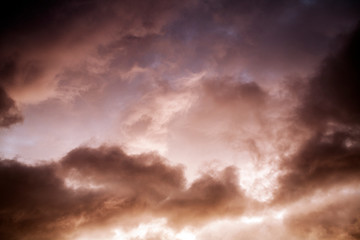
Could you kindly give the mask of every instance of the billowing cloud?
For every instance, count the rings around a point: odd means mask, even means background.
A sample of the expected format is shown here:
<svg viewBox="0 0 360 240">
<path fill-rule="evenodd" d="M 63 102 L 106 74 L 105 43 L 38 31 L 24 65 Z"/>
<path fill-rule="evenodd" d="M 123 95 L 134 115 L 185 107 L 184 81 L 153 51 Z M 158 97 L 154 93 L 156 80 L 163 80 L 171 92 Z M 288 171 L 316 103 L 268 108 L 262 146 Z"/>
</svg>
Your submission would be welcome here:
<svg viewBox="0 0 360 240">
<path fill-rule="evenodd" d="M 360 167 L 359 162 L 360 150 L 356 142 L 353 146 L 353 136 L 345 132 L 337 132 L 329 136 L 317 135 L 309 140 L 302 146 L 297 154 L 292 158 L 287 160 L 283 165 L 285 171 L 288 171 L 284 176 L 280 177 L 281 189 L 278 195 L 278 199 L 289 200 L 294 200 L 304 195 L 312 193 L 319 189 L 326 189 L 346 183 L 359 182 L 359 175 Z"/>
<path fill-rule="evenodd" d="M 124 2 L 108 1 L 106 5 L 97 1 L 73 1 L 69 2 L 57 1 L 32 3 L 20 6 L 13 4 L 5 5 L 3 11 L 7 12 L 4 20 L 0 29 L 2 37 L 0 44 L 0 65 L 2 69 L 1 84 L 12 98 L 25 103 L 36 103 L 53 98 L 67 99 L 89 88 L 101 85 L 90 81 L 90 76 L 98 80 L 109 66 L 104 66 L 104 62 L 113 61 L 111 56 L 109 60 L 102 53 L 102 46 L 112 45 L 118 41 L 129 38 L 140 38 L 152 34 L 159 34 L 163 25 L 172 18 L 172 13 L 182 5 L 172 1 L 160 1 L 150 3 L 142 3 L 141 7 L 128 1 Z"/>
<path fill-rule="evenodd" d="M 310 80 L 310 84 L 308 92 L 305 97 L 301 114 L 306 122 L 313 124 L 318 123 L 323 125 L 329 122 L 341 124 L 359 124 L 359 116 L 360 110 L 358 105 L 359 99 L 358 92 L 360 88 L 359 82 L 360 72 L 358 66 L 360 62 L 360 48 L 359 44 L 360 36 L 360 25 L 354 31 L 349 34 L 340 36 L 338 40 L 342 46 L 334 52 L 330 53 L 322 63 L 319 72 Z"/>
<path fill-rule="evenodd" d="M 237 178 L 233 169 L 229 168 L 221 172 L 204 176 L 192 183 L 186 189 L 183 169 L 179 166 L 171 166 L 163 159 L 155 154 L 127 155 L 118 147 L 101 147 L 96 149 L 80 147 L 67 154 L 60 162 L 30 166 L 20 163 L 15 160 L 0 160 L 1 192 L 3 196 L 0 202 L 1 215 L 0 236 L 5 239 L 68 239 L 77 231 L 94 226 L 105 226 L 120 222 L 126 223 L 143 215 L 168 218 L 170 223 L 182 226 L 203 223 L 219 216 L 235 216 L 242 213 L 246 204 L 246 200 L 237 184 Z"/>
<path fill-rule="evenodd" d="M 2 196 L 1 201 L 1 213 L 0 236 L 4 239 L 46 239 L 50 238 L 59 239 L 62 232 L 65 234 L 76 225 L 76 218 L 80 219 L 81 215 L 87 212 L 92 206 L 93 210 L 97 207 L 97 198 L 86 192 L 75 192 L 66 188 L 61 179 L 55 176 L 55 165 L 35 166 L 27 166 L 19 163 L 13 160 L 2 160 L 0 169 L 1 187 Z M 85 202 L 82 204 L 78 203 Z"/>
<path fill-rule="evenodd" d="M 318 189 L 326 189 L 341 184 L 354 182 L 359 182 L 360 164 L 360 158 L 359 111 L 357 101 L 358 95 L 360 74 L 358 66 L 360 62 L 359 41 L 359 26 L 354 32 L 347 36 L 345 44 L 335 53 L 325 59 L 318 73 L 310 80 L 308 88 L 304 96 L 303 104 L 300 108 L 300 124 L 305 124 L 311 129 L 312 135 L 308 140 L 303 143 L 298 152 L 288 159 L 285 160 L 283 164 L 284 170 L 288 172 L 280 178 L 281 186 L 278 197 L 282 199 L 292 199 L 301 197 L 302 195 L 311 193 Z"/>
<path fill-rule="evenodd" d="M 113 239 L 130 240 L 161 239 L 165 240 L 214 239 L 354 239 L 358 238 L 358 189 L 360 168 L 359 49 L 359 0 L 301 0 L 255 1 L 211 0 L 181 1 L 169 0 L 141 1 L 56 0 L 6 4 L 0 10 L 0 160 L 0 196 L 0 239 Z"/>
<path fill-rule="evenodd" d="M 182 168 L 169 166 L 158 156 L 153 154 L 134 156 L 128 156 L 118 148 L 106 148 L 104 147 L 99 149 L 81 148 L 73 150 L 62 160 L 61 164 L 65 172 L 69 172 L 69 177 L 73 176 L 87 183 L 92 183 L 106 186 L 119 189 L 119 195 L 123 190 L 127 196 L 132 195 L 136 198 L 138 196 L 145 196 L 156 201 L 160 201 L 166 198 L 171 192 L 176 191 L 184 186 L 185 182 Z"/>
<path fill-rule="evenodd" d="M 215 219 L 221 216 L 238 216 L 243 213 L 247 204 L 247 201 L 238 185 L 238 179 L 234 169 L 230 167 L 213 176 L 211 175 L 206 175 L 194 181 L 189 188 L 177 193 L 172 197 L 164 202 L 162 209 L 166 214 L 170 214 L 170 222 L 178 224 L 185 225 L 191 222 L 200 223 L 207 219 Z"/>
</svg>

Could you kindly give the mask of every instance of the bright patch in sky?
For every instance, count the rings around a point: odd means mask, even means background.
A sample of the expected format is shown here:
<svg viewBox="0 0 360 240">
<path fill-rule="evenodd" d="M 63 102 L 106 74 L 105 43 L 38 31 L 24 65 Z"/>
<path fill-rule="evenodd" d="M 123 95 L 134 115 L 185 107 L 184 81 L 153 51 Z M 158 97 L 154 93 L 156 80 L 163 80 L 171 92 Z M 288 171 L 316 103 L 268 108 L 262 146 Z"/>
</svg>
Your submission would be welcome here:
<svg viewBox="0 0 360 240">
<path fill-rule="evenodd" d="M 115 240 L 128 240 L 137 239 L 141 240 L 151 237 L 158 239 L 171 240 L 195 240 L 196 236 L 187 228 L 182 229 L 181 231 L 177 232 L 170 228 L 166 226 L 166 219 L 157 219 L 145 224 L 141 224 L 136 228 L 132 229 L 129 231 L 125 231 L 118 229 L 112 230 L 115 234 L 112 239 Z"/>
</svg>

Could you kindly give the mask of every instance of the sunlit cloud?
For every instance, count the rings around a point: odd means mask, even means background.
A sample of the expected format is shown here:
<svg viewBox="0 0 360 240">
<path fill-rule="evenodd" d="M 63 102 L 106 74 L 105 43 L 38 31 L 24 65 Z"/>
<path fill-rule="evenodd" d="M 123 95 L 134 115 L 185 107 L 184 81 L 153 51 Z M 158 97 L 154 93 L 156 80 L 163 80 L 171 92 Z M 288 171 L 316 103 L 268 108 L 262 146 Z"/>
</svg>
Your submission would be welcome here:
<svg viewBox="0 0 360 240">
<path fill-rule="evenodd" d="M 168 240 L 166 239 L 185 240 L 196 240 L 196 235 L 186 228 L 181 230 L 182 231 L 177 232 L 170 228 L 166 226 L 166 219 L 157 219 L 145 224 L 141 224 L 136 228 L 129 231 L 125 231 L 118 229 L 113 230 L 115 234 L 112 239 L 117 240 L 143 239 L 149 239 L 154 238 Z"/>
</svg>

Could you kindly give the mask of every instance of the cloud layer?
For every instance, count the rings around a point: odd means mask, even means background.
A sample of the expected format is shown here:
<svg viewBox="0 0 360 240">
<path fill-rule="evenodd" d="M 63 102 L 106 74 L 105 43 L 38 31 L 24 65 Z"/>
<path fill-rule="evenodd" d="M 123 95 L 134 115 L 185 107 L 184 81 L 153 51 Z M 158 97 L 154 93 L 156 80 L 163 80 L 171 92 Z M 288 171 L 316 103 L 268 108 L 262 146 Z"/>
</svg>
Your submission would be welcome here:
<svg viewBox="0 0 360 240">
<path fill-rule="evenodd" d="M 114 224 L 127 224 L 140 216 L 149 215 L 156 217 L 168 217 L 169 223 L 179 226 L 199 224 L 220 216 L 227 216 L 236 215 L 242 212 L 247 201 L 237 184 L 237 177 L 233 169 L 229 168 L 217 173 L 204 175 L 186 187 L 183 170 L 180 166 L 171 166 L 163 159 L 155 154 L 127 155 L 120 149 L 116 147 L 102 147 L 94 149 L 82 147 L 75 149 L 66 155 L 60 162 L 31 166 L 20 163 L 15 160 L 1 160 L 1 190 L 3 197 L 1 201 L 1 237 L 5 239 L 56 239 L 71 238 L 71 233 L 83 228 L 95 226 L 99 227 Z"/>
<path fill-rule="evenodd" d="M 156 1 L 59 1 L 12 2 L 0 8 L 0 196 L 0 239 L 76 239 L 148 240 L 153 239 L 227 239 L 359 239 L 360 110 L 359 105 L 360 54 L 359 1 L 345 0 L 236 1 L 230 0 Z"/>
<path fill-rule="evenodd" d="M 319 188 L 323 189 L 348 182 L 359 182 L 360 159 L 359 130 L 359 111 L 355 103 L 358 96 L 360 74 L 357 66 L 360 62 L 359 41 L 359 26 L 357 29 L 346 37 L 346 41 L 337 53 L 331 55 L 325 59 L 318 73 L 310 80 L 303 104 L 300 108 L 300 115 L 301 121 L 311 129 L 312 135 L 308 140 L 303 143 L 299 150 L 293 157 L 284 162 L 284 167 L 289 173 L 284 176 L 281 180 L 283 190 L 279 195 L 280 198 L 287 197 L 298 197 L 309 191 L 313 191 Z"/>
</svg>

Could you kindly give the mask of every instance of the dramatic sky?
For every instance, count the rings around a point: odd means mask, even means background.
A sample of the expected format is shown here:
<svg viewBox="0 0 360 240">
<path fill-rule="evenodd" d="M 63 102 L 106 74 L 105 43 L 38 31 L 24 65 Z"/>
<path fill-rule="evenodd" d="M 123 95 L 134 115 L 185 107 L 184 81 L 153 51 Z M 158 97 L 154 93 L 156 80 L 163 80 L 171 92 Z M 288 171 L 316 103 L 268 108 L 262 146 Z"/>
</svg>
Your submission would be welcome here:
<svg viewBox="0 0 360 240">
<path fill-rule="evenodd" d="M 0 240 L 267 240 L 345 240 L 360 239 L 360 0 L 141 0 L 41 0 L 37 1 L 5 1 L 0 8 Z"/>
</svg>

